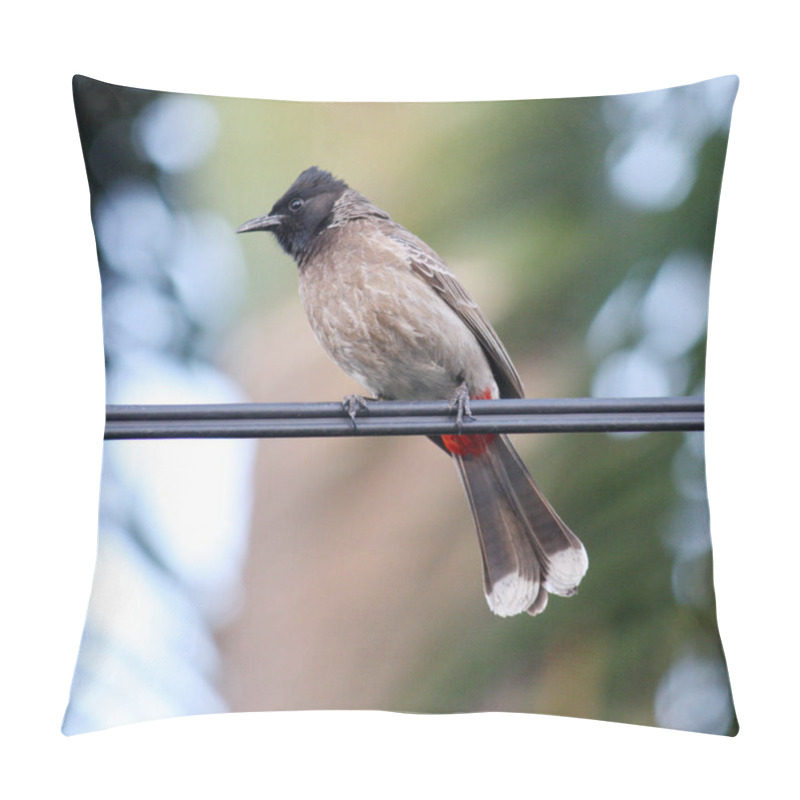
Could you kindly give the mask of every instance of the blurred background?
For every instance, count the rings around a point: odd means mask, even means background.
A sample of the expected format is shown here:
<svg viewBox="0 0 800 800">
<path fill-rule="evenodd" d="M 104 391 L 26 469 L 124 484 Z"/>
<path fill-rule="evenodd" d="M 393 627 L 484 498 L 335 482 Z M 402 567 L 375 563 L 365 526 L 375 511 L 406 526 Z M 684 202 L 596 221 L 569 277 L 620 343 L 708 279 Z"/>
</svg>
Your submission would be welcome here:
<svg viewBox="0 0 800 800">
<path fill-rule="evenodd" d="M 587 546 L 591 566 L 576 598 L 553 598 L 542 617 L 496 618 L 483 598 L 479 550 L 469 510 L 453 465 L 423 438 L 107 442 L 104 446 L 97 569 L 63 731 L 70 734 L 141 720 L 226 710 L 379 709 L 415 712 L 526 711 L 733 735 L 738 730 L 715 614 L 702 433 L 596 434 L 517 435 L 514 441 L 546 495 Z M 315 164 L 338 175 L 435 248 L 481 305 L 510 351 L 530 397 L 586 396 L 625 397 L 703 394 L 709 276 L 717 206 L 736 79 L 729 77 L 673 89 L 619 97 L 447 104 L 316 104 L 228 99 L 142 91 L 75 77 L 76 108 L 89 181 L 101 273 L 108 403 L 192 403 L 252 401 L 330 401 L 361 390 L 330 362 L 314 339 L 297 299 L 295 267 L 270 236 L 235 237 L 236 226 L 266 212 L 302 170 Z"/>
</svg>

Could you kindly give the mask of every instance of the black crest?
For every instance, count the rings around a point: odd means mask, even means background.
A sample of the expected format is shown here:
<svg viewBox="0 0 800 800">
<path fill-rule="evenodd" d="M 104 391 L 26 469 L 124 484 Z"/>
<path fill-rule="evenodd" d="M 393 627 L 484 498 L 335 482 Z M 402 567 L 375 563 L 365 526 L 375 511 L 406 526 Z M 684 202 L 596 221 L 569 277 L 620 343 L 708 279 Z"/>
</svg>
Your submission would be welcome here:
<svg viewBox="0 0 800 800">
<path fill-rule="evenodd" d="M 300 174 L 288 190 L 276 204 L 276 208 L 283 202 L 292 197 L 297 196 L 308 198 L 321 194 L 327 194 L 332 193 L 338 196 L 348 188 L 347 184 L 343 181 L 334 177 L 331 173 L 321 169 L 316 166 L 312 166 Z"/>
</svg>

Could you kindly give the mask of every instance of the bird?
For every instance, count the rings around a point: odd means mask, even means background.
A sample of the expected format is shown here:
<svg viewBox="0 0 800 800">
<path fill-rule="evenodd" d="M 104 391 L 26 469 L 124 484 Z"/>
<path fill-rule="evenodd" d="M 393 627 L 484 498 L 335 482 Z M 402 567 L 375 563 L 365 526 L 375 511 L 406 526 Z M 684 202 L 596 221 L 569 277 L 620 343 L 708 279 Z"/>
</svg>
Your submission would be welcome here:
<svg viewBox="0 0 800 800">
<path fill-rule="evenodd" d="M 315 165 L 303 171 L 267 214 L 242 223 L 236 233 L 268 231 L 296 264 L 301 302 L 317 340 L 330 357 L 352 378 L 369 390 L 375 400 L 449 400 L 456 414 L 456 433 L 429 437 L 454 459 L 474 518 L 482 558 L 484 591 L 490 610 L 502 618 L 525 613 L 534 616 L 545 610 L 549 595 L 574 596 L 588 568 L 588 556 L 581 541 L 560 518 L 533 479 L 506 434 L 467 432 L 471 415 L 470 400 L 524 397 L 523 384 L 502 341 L 470 295 L 434 250 L 347 183 Z M 343 401 L 353 419 L 366 405 L 365 398 L 353 395 Z"/>
</svg>

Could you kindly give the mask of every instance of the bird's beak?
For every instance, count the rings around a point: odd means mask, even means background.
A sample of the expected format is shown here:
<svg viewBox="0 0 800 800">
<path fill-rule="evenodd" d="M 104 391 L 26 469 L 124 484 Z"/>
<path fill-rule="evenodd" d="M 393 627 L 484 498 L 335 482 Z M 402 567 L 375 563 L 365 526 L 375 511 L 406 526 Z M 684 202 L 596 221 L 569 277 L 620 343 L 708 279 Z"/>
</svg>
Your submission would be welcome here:
<svg viewBox="0 0 800 800">
<path fill-rule="evenodd" d="M 284 216 L 275 214 L 277 215 L 268 215 L 253 219 L 245 223 L 238 227 L 236 232 L 239 233 L 274 229 L 278 227 L 283 223 Z"/>
</svg>

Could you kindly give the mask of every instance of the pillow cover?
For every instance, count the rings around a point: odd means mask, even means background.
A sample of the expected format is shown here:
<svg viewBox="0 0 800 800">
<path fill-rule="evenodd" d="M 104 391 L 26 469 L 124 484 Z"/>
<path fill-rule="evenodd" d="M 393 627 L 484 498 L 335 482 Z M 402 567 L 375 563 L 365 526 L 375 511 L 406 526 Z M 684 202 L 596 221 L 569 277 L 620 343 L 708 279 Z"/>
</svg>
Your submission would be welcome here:
<svg viewBox="0 0 800 800">
<path fill-rule="evenodd" d="M 514 445 L 560 516 L 584 543 L 590 564 L 577 593 L 553 591 L 543 613 L 495 616 L 482 598 L 482 559 L 468 505 L 446 456 L 419 436 L 339 438 L 132 438 L 104 442 L 96 574 L 63 729 L 69 735 L 136 721 L 229 710 L 372 709 L 432 713 L 518 710 L 732 735 L 738 730 L 715 612 L 702 430 L 652 432 L 571 432 L 513 436 Z M 440 254 L 502 339 L 530 396 L 616 398 L 702 396 L 710 264 L 728 131 L 738 81 L 733 76 L 647 93 L 607 97 L 468 103 L 298 103 L 196 96 L 120 87 L 76 75 L 73 85 L 101 272 L 107 403 L 117 405 L 330 401 L 369 390 L 341 372 L 316 341 L 297 296 L 298 269 L 272 237 L 235 235 L 244 221 L 264 217 L 297 177 L 314 164 L 334 175 L 299 198 L 312 204 L 340 178 Z M 296 255 L 296 230 L 279 241 Z"/>
</svg>

